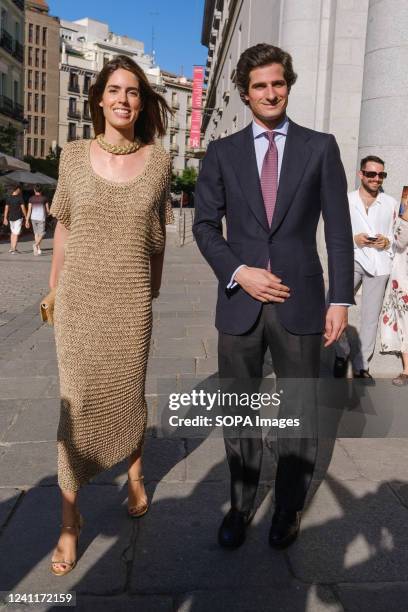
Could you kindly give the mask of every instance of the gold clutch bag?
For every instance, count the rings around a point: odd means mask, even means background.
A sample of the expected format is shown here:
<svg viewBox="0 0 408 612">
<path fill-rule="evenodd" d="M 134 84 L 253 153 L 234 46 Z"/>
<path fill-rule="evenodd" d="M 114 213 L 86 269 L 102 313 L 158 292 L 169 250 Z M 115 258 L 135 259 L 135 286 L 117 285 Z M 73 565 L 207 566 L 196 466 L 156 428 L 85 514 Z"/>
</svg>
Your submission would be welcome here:
<svg viewBox="0 0 408 612">
<path fill-rule="evenodd" d="M 54 321 L 53 314 L 54 316 L 54 307 L 55 301 L 56 289 L 52 289 L 47 296 L 42 299 L 40 306 L 40 310 L 41 320 L 44 322 L 48 322 L 49 325 L 53 325 Z"/>
</svg>

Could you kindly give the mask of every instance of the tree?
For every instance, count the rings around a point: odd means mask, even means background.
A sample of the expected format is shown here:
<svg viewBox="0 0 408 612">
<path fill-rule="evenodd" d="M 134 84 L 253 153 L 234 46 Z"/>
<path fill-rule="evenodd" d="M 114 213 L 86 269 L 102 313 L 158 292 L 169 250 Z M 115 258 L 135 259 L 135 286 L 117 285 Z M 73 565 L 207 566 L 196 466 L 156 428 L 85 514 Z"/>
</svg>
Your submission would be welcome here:
<svg viewBox="0 0 408 612">
<path fill-rule="evenodd" d="M 175 193 L 181 193 L 182 191 L 190 194 L 190 193 L 194 191 L 198 175 L 197 170 L 193 167 L 187 167 L 178 175 L 173 173 L 172 177 L 171 190 Z"/>
<path fill-rule="evenodd" d="M 17 129 L 10 124 L 6 127 L 4 126 L 0 126 L 0 151 L 8 155 L 14 156 L 16 149 L 16 143 L 19 133 Z"/>
<path fill-rule="evenodd" d="M 45 159 L 39 158 L 35 158 L 31 156 L 25 156 L 23 160 L 30 164 L 31 170 L 33 172 L 40 172 L 55 179 L 58 179 L 58 175 L 59 159 L 61 151 L 61 147 L 57 147 L 55 151 L 50 148 L 49 153 Z"/>
</svg>

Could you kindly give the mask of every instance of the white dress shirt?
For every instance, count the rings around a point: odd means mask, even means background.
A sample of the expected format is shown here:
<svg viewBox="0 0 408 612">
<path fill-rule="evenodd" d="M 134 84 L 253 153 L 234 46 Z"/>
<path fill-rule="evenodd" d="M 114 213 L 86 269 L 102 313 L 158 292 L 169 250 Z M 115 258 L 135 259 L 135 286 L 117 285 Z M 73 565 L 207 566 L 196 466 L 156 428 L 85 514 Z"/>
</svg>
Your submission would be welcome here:
<svg viewBox="0 0 408 612">
<path fill-rule="evenodd" d="M 394 212 L 398 213 L 399 206 L 396 200 L 390 196 L 384 193 L 379 193 L 376 199 L 369 207 L 367 212 L 358 190 L 348 193 L 353 236 L 362 233 L 372 236 L 380 234 L 386 237 L 390 242 L 389 248 L 385 250 L 380 251 L 372 247 L 358 247 L 354 241 L 354 260 L 359 263 L 367 273 L 373 276 L 385 275 L 390 274 L 393 254 L 392 244 L 393 242 L 393 234 Z"/>
</svg>

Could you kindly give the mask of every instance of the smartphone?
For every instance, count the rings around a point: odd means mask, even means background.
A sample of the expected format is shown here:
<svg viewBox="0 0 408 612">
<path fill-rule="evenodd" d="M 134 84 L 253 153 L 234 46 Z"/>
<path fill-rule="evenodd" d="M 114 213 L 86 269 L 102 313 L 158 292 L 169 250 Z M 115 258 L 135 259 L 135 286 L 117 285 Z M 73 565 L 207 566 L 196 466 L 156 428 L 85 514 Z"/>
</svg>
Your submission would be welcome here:
<svg viewBox="0 0 408 612">
<path fill-rule="evenodd" d="M 377 239 L 377 237 L 375 236 L 367 236 L 367 239 L 371 242 L 375 242 Z"/>
</svg>

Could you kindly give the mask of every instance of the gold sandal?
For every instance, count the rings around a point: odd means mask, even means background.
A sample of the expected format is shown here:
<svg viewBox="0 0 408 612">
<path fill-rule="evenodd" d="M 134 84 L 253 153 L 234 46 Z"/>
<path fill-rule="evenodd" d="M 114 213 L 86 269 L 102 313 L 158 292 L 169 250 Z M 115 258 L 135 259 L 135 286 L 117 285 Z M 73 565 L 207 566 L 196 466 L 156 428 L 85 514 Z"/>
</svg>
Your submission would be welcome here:
<svg viewBox="0 0 408 612">
<path fill-rule="evenodd" d="M 73 570 L 76 566 L 77 560 L 72 561 L 60 560 L 51 560 L 51 571 L 54 575 L 58 576 L 62 576 L 67 574 Z M 69 526 L 61 525 L 61 529 L 77 530 L 76 544 L 78 548 L 79 537 L 84 523 L 83 519 L 81 515 L 79 515 L 78 523 L 74 526 Z M 60 565 L 62 564 L 67 566 L 67 568 L 58 570 L 53 565 Z"/>
<path fill-rule="evenodd" d="M 149 506 L 148 502 L 144 502 L 144 503 L 134 506 L 128 507 L 128 515 L 133 518 L 139 518 L 147 513 Z M 129 478 L 129 475 L 128 477 L 128 481 L 139 481 L 144 480 L 144 476 L 143 475 L 137 478 Z"/>
</svg>

